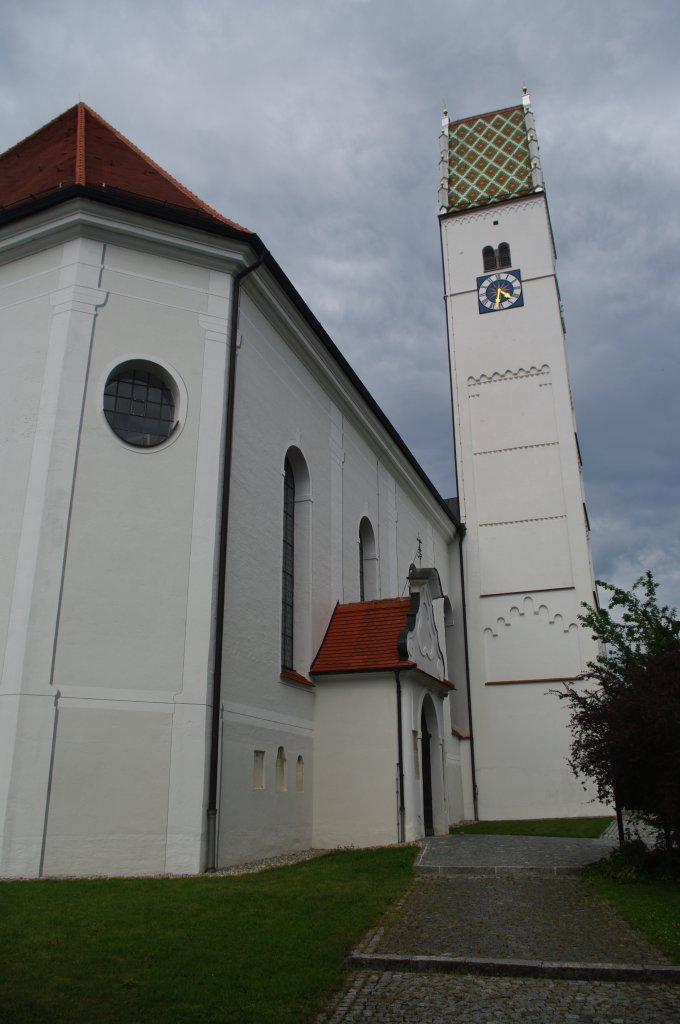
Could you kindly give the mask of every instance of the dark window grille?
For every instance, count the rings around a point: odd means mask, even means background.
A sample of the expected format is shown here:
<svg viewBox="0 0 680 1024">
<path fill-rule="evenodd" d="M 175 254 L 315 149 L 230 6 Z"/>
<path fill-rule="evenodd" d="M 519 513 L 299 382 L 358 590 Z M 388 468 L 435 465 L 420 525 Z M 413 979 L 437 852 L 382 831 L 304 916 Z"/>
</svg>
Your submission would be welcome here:
<svg viewBox="0 0 680 1024">
<path fill-rule="evenodd" d="M 281 629 L 281 661 L 282 667 L 293 669 L 294 654 L 293 633 L 294 605 L 294 550 L 295 486 L 291 463 L 286 459 L 284 465 L 283 541 L 282 562 L 282 606 Z"/>
<path fill-rule="evenodd" d="M 512 266 L 510 247 L 508 243 L 504 242 L 498 246 L 498 268 L 508 268 Z"/>
<path fill-rule="evenodd" d="M 147 369 L 123 367 L 112 375 L 104 390 L 104 414 L 114 433 L 129 444 L 142 447 L 159 445 L 169 437 L 175 427 L 175 402 L 171 390 L 159 377 Z"/>
<path fill-rule="evenodd" d="M 485 272 L 495 270 L 497 265 L 496 262 L 496 254 L 492 246 L 485 246 L 482 252 L 483 260 L 483 268 Z"/>
<path fill-rule="evenodd" d="M 499 246 L 497 251 L 491 246 L 485 246 L 482 251 L 484 273 L 498 269 L 511 267 L 511 253 L 509 243 L 503 241 Z"/>
</svg>

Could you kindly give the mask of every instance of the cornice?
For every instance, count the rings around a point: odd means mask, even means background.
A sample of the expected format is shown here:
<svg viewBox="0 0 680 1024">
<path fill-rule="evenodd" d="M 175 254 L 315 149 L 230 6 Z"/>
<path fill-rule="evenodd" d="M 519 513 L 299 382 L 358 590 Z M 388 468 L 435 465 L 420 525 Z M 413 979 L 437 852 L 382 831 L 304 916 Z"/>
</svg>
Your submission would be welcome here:
<svg viewBox="0 0 680 1024">
<path fill-rule="evenodd" d="M 28 217 L 5 224 L 0 229 L 0 264 L 39 252 L 47 248 L 81 236 L 175 259 L 188 260 L 211 269 L 217 269 L 228 273 L 237 271 L 248 263 L 252 252 L 247 244 L 189 226 L 181 225 L 83 198 L 75 198 L 65 203 L 37 212 Z"/>
<path fill-rule="evenodd" d="M 551 372 L 550 368 L 548 364 L 543 364 L 539 367 L 533 366 L 526 368 L 521 367 L 516 370 L 508 369 L 502 372 L 496 371 L 491 374 L 481 374 L 479 377 L 469 376 L 467 382 L 467 387 L 476 387 L 488 384 L 514 382 L 532 377 L 543 376 L 549 376 Z"/>
<path fill-rule="evenodd" d="M 545 192 L 537 192 L 524 196 L 513 198 L 479 207 L 472 211 L 450 211 L 440 214 L 440 221 L 444 223 L 454 219 L 459 223 L 475 223 L 481 220 L 497 218 L 500 210 L 504 215 L 512 213 L 518 213 L 528 209 L 539 201 L 547 206 Z"/>
</svg>

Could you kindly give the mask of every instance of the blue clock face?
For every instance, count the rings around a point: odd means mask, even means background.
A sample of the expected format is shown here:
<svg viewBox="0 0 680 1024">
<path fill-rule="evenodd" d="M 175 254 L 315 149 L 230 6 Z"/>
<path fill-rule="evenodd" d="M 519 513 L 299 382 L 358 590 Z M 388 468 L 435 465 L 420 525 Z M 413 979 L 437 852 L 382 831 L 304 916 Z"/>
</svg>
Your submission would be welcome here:
<svg viewBox="0 0 680 1024">
<path fill-rule="evenodd" d="M 523 295 L 520 269 L 499 271 L 477 279 L 479 313 L 489 313 L 516 307 L 523 306 Z"/>
</svg>

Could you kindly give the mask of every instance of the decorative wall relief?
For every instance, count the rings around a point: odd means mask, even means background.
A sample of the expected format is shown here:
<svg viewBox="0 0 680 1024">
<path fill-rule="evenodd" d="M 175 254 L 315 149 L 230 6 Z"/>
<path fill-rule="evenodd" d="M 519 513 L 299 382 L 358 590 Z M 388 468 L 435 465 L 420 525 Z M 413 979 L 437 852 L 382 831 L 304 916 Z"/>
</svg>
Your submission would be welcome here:
<svg viewBox="0 0 680 1024">
<path fill-rule="evenodd" d="M 425 672 L 442 681 L 445 677 L 445 663 L 439 641 L 434 612 L 433 601 L 443 597 L 438 573 L 436 569 L 417 569 L 412 565 L 409 577 L 412 605 L 405 636 L 400 637 L 400 644 L 404 649 L 404 655 Z"/>
<path fill-rule="evenodd" d="M 573 602 L 573 591 L 569 590 L 555 597 L 564 605 L 562 610 L 551 610 L 546 602 L 538 596 L 526 595 L 517 599 L 503 614 L 495 617 L 492 624 L 484 628 L 484 643 L 488 682 L 499 682 L 567 679 L 578 675 L 580 668 L 577 609 L 567 609 Z"/>
</svg>

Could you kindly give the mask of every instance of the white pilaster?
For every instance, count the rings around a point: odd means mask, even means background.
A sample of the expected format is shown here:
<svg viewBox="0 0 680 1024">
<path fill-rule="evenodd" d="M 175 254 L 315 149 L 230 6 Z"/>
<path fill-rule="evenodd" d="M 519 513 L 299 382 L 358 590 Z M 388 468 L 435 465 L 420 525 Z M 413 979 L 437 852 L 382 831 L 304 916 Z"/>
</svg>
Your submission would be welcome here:
<svg viewBox="0 0 680 1024">
<path fill-rule="evenodd" d="M 49 781 L 57 701 L 52 685 L 54 654 L 58 640 L 59 609 L 68 542 L 68 533 L 96 310 L 106 302 L 106 292 L 99 288 L 104 250 L 102 243 L 80 238 L 64 244 L 58 289 L 50 296 L 53 311 L 39 407 L 34 428 L 34 438 L 10 612 L 8 638 L 0 686 L 0 824 L 14 836 L 11 843 L 4 841 L 0 858 L 0 872 L 6 875 L 39 874 L 49 795 Z"/>
<path fill-rule="evenodd" d="M 199 315 L 199 321 L 205 333 L 189 574 L 186 633 L 182 691 L 174 697 L 166 856 L 166 870 L 171 873 L 197 872 L 203 868 L 207 773 L 214 641 L 214 606 L 217 572 L 217 556 L 222 468 L 222 439 L 225 398 L 228 318 L 232 281 L 228 274 L 212 271 L 210 277 L 207 314 Z"/>
</svg>

